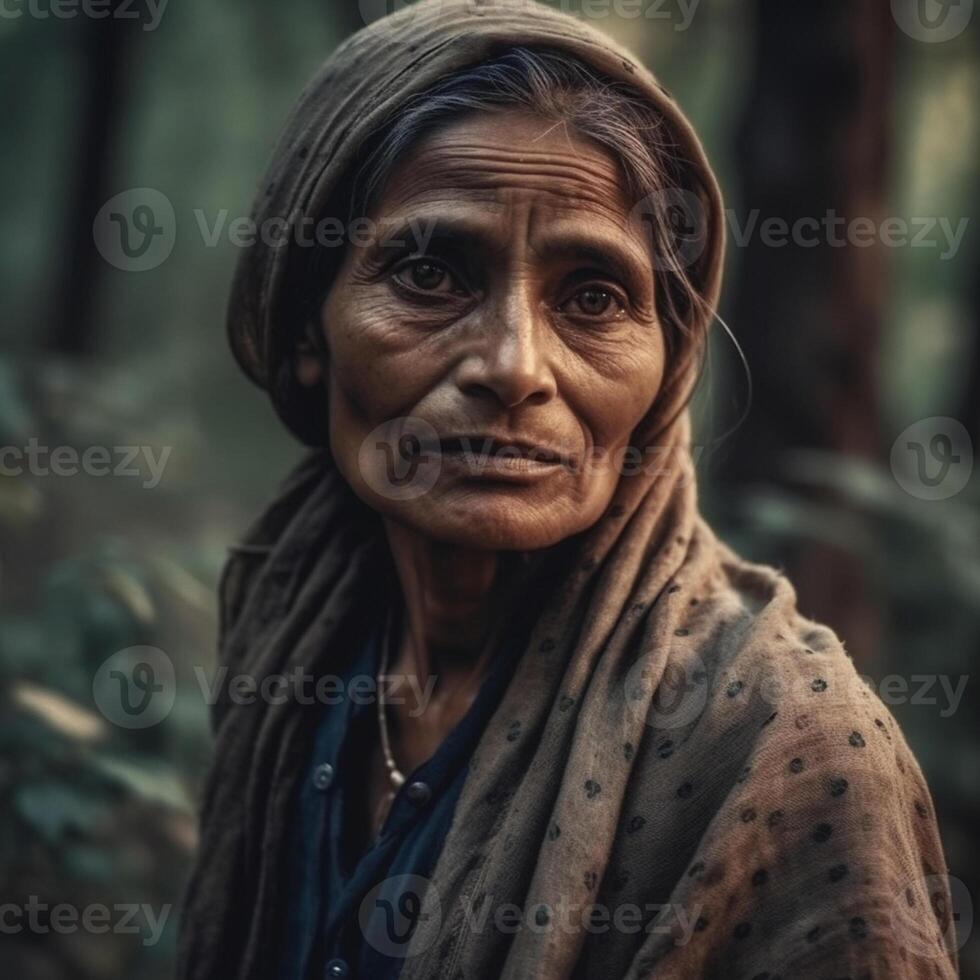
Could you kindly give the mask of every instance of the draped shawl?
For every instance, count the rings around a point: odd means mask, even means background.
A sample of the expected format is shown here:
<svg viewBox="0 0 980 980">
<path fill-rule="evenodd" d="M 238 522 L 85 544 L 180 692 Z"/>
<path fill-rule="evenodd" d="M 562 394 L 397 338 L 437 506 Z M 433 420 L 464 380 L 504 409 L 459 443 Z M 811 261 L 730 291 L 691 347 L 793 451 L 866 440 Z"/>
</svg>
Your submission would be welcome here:
<svg viewBox="0 0 980 980">
<path fill-rule="evenodd" d="M 793 587 L 778 570 L 741 559 L 717 537 L 699 514 L 687 411 L 656 436 L 646 467 L 622 476 L 611 504 L 596 525 L 558 545 L 546 582 L 527 601 L 527 644 L 508 689 L 480 740 L 405 960 L 405 980 L 746 977 L 943 977 L 955 975 L 946 870 L 930 796 L 916 762 L 889 712 L 859 678 L 836 633 L 799 612 Z M 255 220 L 319 215 L 363 144 L 412 94 L 510 44 L 541 45 L 568 52 L 643 94 L 667 120 L 676 149 L 697 171 L 711 231 L 695 272 L 708 307 L 717 300 L 723 251 L 721 198 L 700 144 L 672 97 L 629 55 L 587 25 L 527 1 L 425 0 L 354 35 L 333 54 L 305 91 L 281 138 L 255 205 Z M 311 453 L 227 561 L 220 589 L 220 665 L 259 680 L 300 668 L 317 675 L 338 671 L 383 605 L 379 570 L 389 558 L 379 519 L 355 499 L 325 449 Z M 294 703 L 234 704 L 226 689 L 214 708 L 215 760 L 203 796 L 200 848 L 183 909 L 179 954 L 181 978 L 267 980 L 277 975 L 276 922 L 282 910 L 291 799 L 307 761 L 317 711 Z M 268 388 L 286 342 L 290 249 L 257 245 L 240 258 L 228 314 L 233 347 L 247 374 Z"/>
</svg>

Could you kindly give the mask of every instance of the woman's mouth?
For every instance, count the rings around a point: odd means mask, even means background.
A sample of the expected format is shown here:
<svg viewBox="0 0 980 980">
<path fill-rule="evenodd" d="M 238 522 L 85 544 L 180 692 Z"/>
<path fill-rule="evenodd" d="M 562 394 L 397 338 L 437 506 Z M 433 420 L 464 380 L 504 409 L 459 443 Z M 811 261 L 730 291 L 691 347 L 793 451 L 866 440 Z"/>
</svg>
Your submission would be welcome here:
<svg viewBox="0 0 980 980">
<path fill-rule="evenodd" d="M 512 440 L 480 435 L 465 435 L 440 438 L 437 450 L 446 464 L 464 470 L 468 476 L 478 478 L 501 479 L 527 479 L 550 473 L 563 464 L 561 455 L 548 447 L 522 440 Z"/>
</svg>

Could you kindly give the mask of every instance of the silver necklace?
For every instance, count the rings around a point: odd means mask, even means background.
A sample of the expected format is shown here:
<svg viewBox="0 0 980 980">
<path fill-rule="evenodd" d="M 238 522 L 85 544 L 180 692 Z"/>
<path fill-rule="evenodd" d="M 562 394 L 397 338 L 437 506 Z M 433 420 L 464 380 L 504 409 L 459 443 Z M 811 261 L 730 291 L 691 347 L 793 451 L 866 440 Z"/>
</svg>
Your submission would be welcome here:
<svg viewBox="0 0 980 980">
<path fill-rule="evenodd" d="M 391 789 L 382 801 L 376 819 L 378 829 L 383 824 L 385 816 L 397 793 L 406 781 L 405 775 L 399 768 L 394 758 L 391 748 L 383 691 L 384 687 L 382 679 L 385 675 L 389 662 L 389 656 L 392 643 L 392 634 L 393 612 L 389 606 L 383 640 L 377 683 L 377 715 L 383 759 Z M 465 681 L 460 684 L 460 690 Z"/>
<path fill-rule="evenodd" d="M 398 791 L 405 781 L 405 777 L 398 767 L 391 750 L 383 692 L 383 678 L 387 669 L 391 642 L 392 614 L 389 607 L 383 642 L 381 661 L 377 680 L 378 684 L 377 710 L 383 758 L 389 781 L 392 787 L 393 794 Z"/>
</svg>

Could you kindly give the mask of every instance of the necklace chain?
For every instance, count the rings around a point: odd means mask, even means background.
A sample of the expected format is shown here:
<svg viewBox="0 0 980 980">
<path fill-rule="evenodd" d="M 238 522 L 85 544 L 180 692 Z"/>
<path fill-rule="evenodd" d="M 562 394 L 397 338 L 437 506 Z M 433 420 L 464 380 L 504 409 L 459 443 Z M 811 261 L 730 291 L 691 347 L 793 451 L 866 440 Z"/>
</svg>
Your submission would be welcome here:
<svg viewBox="0 0 980 980">
<path fill-rule="evenodd" d="M 389 606 L 383 641 L 377 688 L 378 692 L 377 703 L 377 710 L 382 750 L 385 767 L 393 790 L 397 792 L 405 781 L 405 776 L 398 767 L 391 750 L 383 692 L 383 680 L 388 666 L 392 627 L 392 614 Z"/>
<path fill-rule="evenodd" d="M 389 606 L 383 638 L 379 670 L 377 680 L 377 714 L 383 758 L 389 781 L 392 787 L 393 793 L 397 793 L 406 780 L 404 773 L 399 769 L 392 752 L 383 692 L 384 688 L 383 680 L 387 671 L 392 643 L 392 628 L 394 616 Z M 462 681 L 457 689 L 461 691 L 466 682 Z"/>
</svg>

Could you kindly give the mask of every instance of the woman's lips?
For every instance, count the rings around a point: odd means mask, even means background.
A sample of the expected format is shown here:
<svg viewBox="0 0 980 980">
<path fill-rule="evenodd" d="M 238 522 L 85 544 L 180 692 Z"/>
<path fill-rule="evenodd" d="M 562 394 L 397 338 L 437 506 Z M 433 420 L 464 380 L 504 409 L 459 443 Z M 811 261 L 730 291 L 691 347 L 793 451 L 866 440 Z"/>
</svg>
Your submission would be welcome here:
<svg viewBox="0 0 980 980">
<path fill-rule="evenodd" d="M 519 439 L 509 439 L 492 436 L 470 435 L 444 437 L 439 440 L 440 451 L 444 453 L 467 453 L 471 455 L 485 457 L 501 457 L 520 458 L 557 463 L 561 461 L 561 454 L 541 444 Z"/>
<path fill-rule="evenodd" d="M 431 447 L 439 452 L 444 463 L 465 470 L 469 476 L 508 480 L 524 480 L 553 473 L 563 462 L 561 454 L 545 446 L 522 440 L 508 440 L 490 436 L 467 435 L 440 438 L 437 447 Z"/>
</svg>

